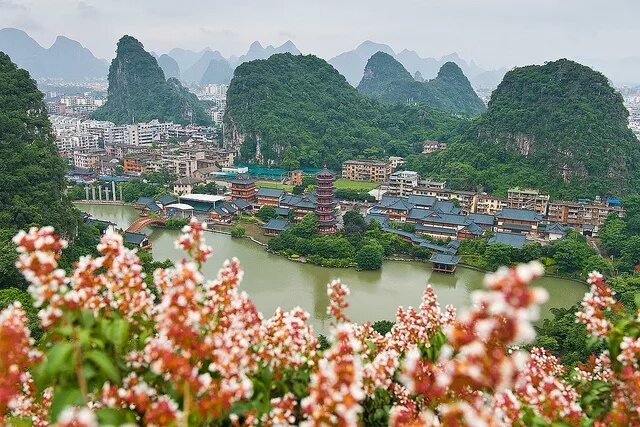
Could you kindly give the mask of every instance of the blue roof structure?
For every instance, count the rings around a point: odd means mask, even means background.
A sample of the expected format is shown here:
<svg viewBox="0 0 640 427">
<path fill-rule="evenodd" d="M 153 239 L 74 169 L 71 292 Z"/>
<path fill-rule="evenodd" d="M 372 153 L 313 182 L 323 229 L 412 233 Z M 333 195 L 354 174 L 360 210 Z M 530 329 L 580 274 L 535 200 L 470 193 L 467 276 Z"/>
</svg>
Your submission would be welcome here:
<svg viewBox="0 0 640 427">
<path fill-rule="evenodd" d="M 554 223 L 546 226 L 544 230 L 546 233 L 551 234 L 565 235 L 566 233 L 566 227 L 559 223 Z"/>
<path fill-rule="evenodd" d="M 467 217 L 472 221 L 477 224 L 481 226 L 493 226 L 495 222 L 495 218 L 493 215 L 485 214 L 474 213 L 470 213 Z"/>
<path fill-rule="evenodd" d="M 146 240 L 148 236 L 147 235 L 143 233 L 129 232 L 125 232 L 124 237 L 124 243 L 139 245 L 145 241 L 143 240 Z"/>
<path fill-rule="evenodd" d="M 437 202 L 436 198 L 432 196 L 418 195 L 408 195 L 407 202 L 417 207 L 425 207 L 429 208 L 434 206 Z"/>
<path fill-rule="evenodd" d="M 433 263 L 441 264 L 446 265 L 457 265 L 460 261 L 461 257 L 459 256 L 447 254 L 436 253 L 431 256 L 430 261 Z"/>
<path fill-rule="evenodd" d="M 251 184 L 256 182 L 256 179 L 251 176 L 247 174 L 239 174 L 227 180 L 227 181 L 233 184 Z"/>
<path fill-rule="evenodd" d="M 129 182 L 133 180 L 129 177 L 119 176 L 103 175 L 98 177 L 99 180 L 103 181 L 112 182 L 112 181 L 117 183 L 120 182 Z"/>
<path fill-rule="evenodd" d="M 276 213 L 280 216 L 288 217 L 291 211 L 291 209 L 286 207 L 276 207 L 275 209 Z"/>
<path fill-rule="evenodd" d="M 166 194 L 159 197 L 158 202 L 159 202 L 164 206 L 177 202 L 178 200 L 175 196 L 168 194 Z"/>
<path fill-rule="evenodd" d="M 257 197 L 268 197 L 279 198 L 284 194 L 284 190 L 280 189 L 264 187 L 260 187 L 259 189 L 258 187 L 257 194 L 256 192 Z"/>
<path fill-rule="evenodd" d="M 315 199 L 312 195 L 300 196 L 295 195 L 291 194 L 285 194 L 281 200 L 279 204 L 292 207 L 306 208 L 309 209 L 315 209 L 316 205 L 315 203 Z"/>
<path fill-rule="evenodd" d="M 507 245 L 511 246 L 515 248 L 521 248 L 526 243 L 526 239 L 525 235 L 513 233 L 503 232 L 498 232 L 488 240 L 488 244 L 493 244 L 498 243 Z"/>
<path fill-rule="evenodd" d="M 283 231 L 290 227 L 290 222 L 286 220 L 271 218 L 267 224 L 262 227 L 266 230 L 279 231 Z"/>
<path fill-rule="evenodd" d="M 508 208 L 504 208 L 496 213 L 496 218 L 502 219 L 513 220 L 536 222 L 542 221 L 542 216 L 531 210 Z"/>
<path fill-rule="evenodd" d="M 237 199 L 232 201 L 232 203 L 236 205 L 236 207 L 240 210 L 244 210 L 252 206 L 249 203 L 243 199 Z"/>
</svg>

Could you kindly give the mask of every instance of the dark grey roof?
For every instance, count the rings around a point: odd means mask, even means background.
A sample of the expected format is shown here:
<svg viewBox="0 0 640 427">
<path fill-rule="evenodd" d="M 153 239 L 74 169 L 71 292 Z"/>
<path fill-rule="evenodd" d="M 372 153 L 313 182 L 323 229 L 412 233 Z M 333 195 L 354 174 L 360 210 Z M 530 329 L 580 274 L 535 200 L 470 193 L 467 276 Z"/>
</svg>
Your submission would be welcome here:
<svg viewBox="0 0 640 427">
<path fill-rule="evenodd" d="M 438 202 L 436 198 L 432 196 L 418 195 L 408 195 L 407 202 L 417 207 L 431 207 Z"/>
<path fill-rule="evenodd" d="M 457 235 L 457 231 L 458 230 L 449 228 L 443 227 L 431 226 L 427 226 L 420 224 L 416 224 L 416 230 L 421 231 L 428 233 L 442 234 L 453 235 Z"/>
<path fill-rule="evenodd" d="M 470 233 L 474 235 L 479 236 L 483 234 L 483 231 L 481 227 L 474 222 L 471 222 L 465 226 L 464 228 L 468 229 Z"/>
<path fill-rule="evenodd" d="M 395 210 L 408 211 L 415 207 L 413 204 L 408 202 L 405 198 L 387 196 L 383 196 L 379 203 L 372 208 L 377 209 L 390 209 Z"/>
<path fill-rule="evenodd" d="M 427 222 L 439 224 L 464 225 L 470 224 L 471 222 L 466 216 L 457 214 L 448 213 L 444 213 L 432 210 L 414 208 L 409 212 L 408 219 L 412 219 Z"/>
<path fill-rule="evenodd" d="M 250 204 L 243 199 L 236 199 L 231 203 L 235 204 L 235 205 L 238 209 L 243 210 L 251 206 Z"/>
<path fill-rule="evenodd" d="M 372 220 L 376 220 L 379 224 L 384 226 L 388 223 L 388 219 L 386 215 L 377 213 L 370 213 L 365 216 L 365 220 L 366 224 L 370 224 Z"/>
<path fill-rule="evenodd" d="M 257 192 L 257 196 L 260 197 L 269 197 L 280 198 L 284 193 L 285 192 L 281 189 L 272 188 L 264 187 L 260 187 Z"/>
<path fill-rule="evenodd" d="M 491 244 L 499 243 L 508 245 L 517 248 L 521 248 L 526 242 L 526 238 L 524 235 L 520 234 L 504 232 L 498 232 L 488 240 L 488 243 Z"/>
<path fill-rule="evenodd" d="M 433 264 L 434 263 L 449 265 L 457 265 L 462 257 L 459 256 L 447 254 L 435 253 L 431 256 L 430 260 Z"/>
<path fill-rule="evenodd" d="M 255 183 L 256 179 L 246 174 L 239 174 L 234 177 L 227 180 L 231 183 L 234 184 L 248 184 Z"/>
<path fill-rule="evenodd" d="M 129 232 L 125 232 L 124 237 L 124 242 L 127 243 L 131 244 L 140 245 L 143 241 L 147 239 L 147 235 L 143 233 Z"/>
<path fill-rule="evenodd" d="M 290 225 L 289 221 L 279 219 L 271 218 L 267 224 L 262 227 L 267 230 L 282 231 L 286 230 Z"/>
<path fill-rule="evenodd" d="M 460 243 L 462 243 L 458 240 L 452 240 L 448 243 L 447 247 L 457 250 L 460 246 Z"/>
<path fill-rule="evenodd" d="M 470 213 L 468 216 L 469 219 L 477 224 L 481 226 L 486 225 L 484 226 L 490 225 L 490 226 L 494 225 L 495 221 L 495 216 L 487 214 L 474 213 Z"/>
<path fill-rule="evenodd" d="M 278 215 L 283 216 L 288 216 L 291 211 L 291 209 L 287 207 L 276 207 L 275 210 Z"/>
<path fill-rule="evenodd" d="M 446 200 L 439 200 L 441 201 L 437 201 L 435 205 L 433 206 L 433 210 L 444 213 L 456 214 L 460 214 L 460 209 L 455 206 L 453 202 L 454 201 Z"/>
<path fill-rule="evenodd" d="M 562 224 L 558 223 L 554 223 L 546 226 L 544 231 L 547 233 L 551 233 L 560 234 L 564 235 L 566 233 L 566 229 L 565 228 Z"/>
<path fill-rule="evenodd" d="M 177 202 L 178 200 L 175 196 L 168 194 L 166 194 L 159 197 L 158 201 L 163 205 L 165 206 L 169 204 Z"/>
<path fill-rule="evenodd" d="M 146 205 L 149 203 L 153 203 L 154 202 L 153 198 L 149 197 L 139 197 L 139 198 L 135 204 Z"/>
<path fill-rule="evenodd" d="M 304 208 L 313 209 L 316 207 L 315 202 L 315 198 L 311 197 L 311 195 L 304 196 L 300 196 L 289 194 L 285 194 L 282 198 L 280 202 L 281 205 L 287 205 L 285 206 Z"/>
<path fill-rule="evenodd" d="M 530 225 L 522 224 L 512 224 L 506 223 L 501 226 L 501 227 L 506 229 L 518 231 L 531 231 L 531 227 Z"/>
<path fill-rule="evenodd" d="M 505 208 L 497 212 L 496 218 L 503 219 L 507 219 L 516 220 L 537 222 L 538 221 L 542 221 L 542 216 L 531 210 L 509 208 Z"/>
</svg>

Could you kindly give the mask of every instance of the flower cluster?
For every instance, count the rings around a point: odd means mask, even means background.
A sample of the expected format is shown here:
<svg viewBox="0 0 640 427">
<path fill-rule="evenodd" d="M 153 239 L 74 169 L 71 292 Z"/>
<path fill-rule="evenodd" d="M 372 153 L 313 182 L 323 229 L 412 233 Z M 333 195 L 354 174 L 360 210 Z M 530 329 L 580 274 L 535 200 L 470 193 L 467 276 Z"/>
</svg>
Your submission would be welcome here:
<svg viewBox="0 0 640 427">
<path fill-rule="evenodd" d="M 612 324 L 606 317 L 607 313 L 616 308 L 616 302 L 613 297 L 614 293 L 606 284 L 604 281 L 603 275 L 597 272 L 589 273 L 588 282 L 591 286 L 590 290 L 584 297 L 581 303 L 582 309 L 576 313 L 576 320 L 585 324 L 589 333 L 594 336 L 599 337 L 603 337 L 607 335 L 612 328 Z"/>
<path fill-rule="evenodd" d="M 557 358 L 539 347 L 526 352 L 516 346 L 532 342 L 539 306 L 546 298 L 544 291 L 527 286 L 544 271 L 538 262 L 501 270 L 486 277 L 486 289 L 472 294 L 473 307 L 458 318 L 452 306 L 442 310 L 433 289 L 427 286 L 418 309 L 398 307 L 393 328 L 383 336 L 369 323 L 353 324 L 345 314 L 349 289 L 338 280 L 327 285 L 333 328 L 328 349 L 321 350 L 306 312 L 297 307 L 287 312 L 278 308 L 270 318 L 264 318 L 240 287 L 243 273 L 237 260 L 226 261 L 215 279 L 207 282 L 200 270 L 213 251 L 203 241 L 205 226 L 193 220 L 175 244 L 192 256 L 171 268 L 155 270 L 153 277 L 154 292 L 147 288 L 137 252 L 124 248 L 121 236 L 107 233 L 100 241 L 98 257 L 81 257 L 70 276 L 58 268 L 59 253 L 67 244 L 46 227 L 19 233 L 14 239 L 20 252 L 17 264 L 28 281 L 46 333 L 39 347 L 47 350 L 44 356 L 34 349 L 21 307 L 16 303 L 0 312 L 0 424 L 12 417 L 30 417 L 33 426 L 96 426 L 105 412 L 142 425 L 325 426 L 355 426 L 365 424 L 372 401 L 381 393 L 386 399 L 390 426 L 510 426 L 533 416 L 538 424 L 582 425 L 588 419 L 595 427 L 640 425 L 640 354 L 639 323 L 637 317 L 613 324 L 610 314 L 619 312 L 613 293 L 598 273 L 590 274 L 591 291 L 586 295 L 577 317 L 595 337 L 608 341 L 608 350 L 593 356 L 570 375 Z M 84 405 L 60 407 L 59 384 L 75 385 Z M 603 410 L 591 410 L 593 389 L 606 395 Z M 376 418 L 381 409 L 373 405 Z"/>
</svg>

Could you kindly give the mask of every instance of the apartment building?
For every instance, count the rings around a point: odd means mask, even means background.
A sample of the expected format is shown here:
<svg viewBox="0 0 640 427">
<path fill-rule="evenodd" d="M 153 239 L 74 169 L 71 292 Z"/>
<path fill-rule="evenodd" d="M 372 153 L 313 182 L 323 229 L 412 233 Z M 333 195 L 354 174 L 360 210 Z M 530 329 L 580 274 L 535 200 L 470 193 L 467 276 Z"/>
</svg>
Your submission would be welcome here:
<svg viewBox="0 0 640 427">
<path fill-rule="evenodd" d="M 541 215 L 547 215 L 548 206 L 550 197 L 548 194 L 542 194 L 539 190 L 531 189 L 521 189 L 516 187 L 508 190 L 507 200 L 509 208 L 517 209 L 532 210 Z"/>
<path fill-rule="evenodd" d="M 621 206 L 611 206 L 604 203 L 587 203 L 563 201 L 554 201 L 549 203 L 548 210 L 548 219 L 550 223 L 558 223 L 574 227 L 581 227 L 586 224 L 598 227 L 602 225 L 609 214 L 615 212 L 620 215 L 624 212 Z"/>
<path fill-rule="evenodd" d="M 503 197 L 493 196 L 485 193 L 477 195 L 476 200 L 474 213 L 491 215 L 495 215 L 499 211 L 503 209 L 508 207 L 508 202 L 506 198 Z"/>
<path fill-rule="evenodd" d="M 398 171 L 392 173 L 389 177 L 387 195 L 399 197 L 404 197 L 413 194 L 415 188 L 417 187 L 419 179 L 418 173 L 414 171 Z"/>
<path fill-rule="evenodd" d="M 457 201 L 462 212 L 466 214 L 473 212 L 475 201 L 476 193 L 467 191 L 457 191 L 439 187 L 424 187 L 420 186 L 413 189 L 413 194 L 434 197 L 439 201 Z"/>
<path fill-rule="evenodd" d="M 430 140 L 428 140 L 423 142 L 423 149 L 422 153 L 424 154 L 428 154 L 432 153 L 436 151 L 445 149 L 447 146 L 447 144 L 442 142 Z"/>
<path fill-rule="evenodd" d="M 540 224 L 543 220 L 543 216 L 532 210 L 509 208 L 504 208 L 495 214 L 496 220 L 496 232 L 508 232 L 520 234 L 531 234 L 536 233 Z"/>
<path fill-rule="evenodd" d="M 384 182 L 388 179 L 392 172 L 392 168 L 391 163 L 386 161 L 366 160 L 350 160 L 343 163 L 342 168 L 342 178 L 358 181 Z"/>
<path fill-rule="evenodd" d="M 73 161 L 74 167 L 79 168 L 90 169 L 95 170 L 99 163 L 100 159 L 105 153 L 103 149 L 93 148 L 95 149 L 75 150 L 73 152 Z"/>
</svg>

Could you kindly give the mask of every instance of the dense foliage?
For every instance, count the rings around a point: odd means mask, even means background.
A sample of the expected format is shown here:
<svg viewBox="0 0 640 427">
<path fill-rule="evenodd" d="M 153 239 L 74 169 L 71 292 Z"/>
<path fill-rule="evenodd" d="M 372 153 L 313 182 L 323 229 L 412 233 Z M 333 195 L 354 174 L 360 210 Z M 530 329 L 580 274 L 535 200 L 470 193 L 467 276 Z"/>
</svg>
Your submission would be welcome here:
<svg viewBox="0 0 640 427">
<path fill-rule="evenodd" d="M 640 195 L 633 195 L 626 197 L 623 201 L 623 206 L 625 210 L 624 216 L 620 217 L 613 212 L 605 221 L 599 232 L 599 237 L 606 254 L 613 259 L 614 267 L 617 272 L 632 272 L 636 270 L 640 264 Z"/>
<path fill-rule="evenodd" d="M 241 146 L 241 157 L 245 160 L 282 163 L 290 169 L 306 166 L 322 167 L 326 163 L 330 168 L 339 169 L 344 160 L 361 157 L 380 158 L 396 155 L 403 156 L 422 151 L 421 141 L 432 138 L 446 140 L 459 133 L 468 121 L 427 107 L 389 106 L 380 105 L 360 94 L 334 69 L 326 62 L 314 56 L 294 56 L 290 54 L 276 54 L 267 59 L 247 62 L 237 68 L 227 94 L 227 110 L 225 116 L 225 144 Z"/>
<path fill-rule="evenodd" d="M 196 96 L 192 94 L 175 78 L 165 79 L 164 73 L 153 56 L 144 50 L 143 44 L 131 36 L 123 36 L 118 42 L 116 56 L 112 61 L 109 71 L 108 80 L 109 84 L 107 102 L 94 113 L 93 117 L 100 120 L 108 120 L 117 124 L 147 122 L 154 119 L 167 122 L 186 124 L 193 123 L 205 125 L 210 124 L 211 121 Z"/>
<path fill-rule="evenodd" d="M 24 288 L 25 284 L 14 265 L 16 258 L 15 248 L 10 237 L 19 230 L 35 225 L 52 225 L 66 238 L 74 241 L 72 247 L 65 251 L 64 262 L 70 264 L 72 252 L 89 253 L 91 247 L 95 247 L 95 240 L 91 240 L 94 231 L 82 225 L 79 212 L 70 204 L 65 195 L 65 164 L 58 155 L 42 94 L 27 72 L 16 67 L 7 55 L 0 52 L 0 160 L 0 254 L 0 289 L 12 287 Z M 81 242 L 89 244 L 87 248 Z"/>
<path fill-rule="evenodd" d="M 462 263 L 484 270 L 493 271 L 502 266 L 539 260 L 545 265 L 547 273 L 569 278 L 586 279 L 589 273 L 595 270 L 608 274 L 612 273 L 612 265 L 608 260 L 600 257 L 592 246 L 587 242 L 585 237 L 574 231 L 570 231 L 564 238 L 556 240 L 544 246 L 536 242 L 529 242 L 519 248 L 500 243 L 488 244 L 487 238 L 462 240 L 458 253 L 462 258 Z"/>
<path fill-rule="evenodd" d="M 299 223 L 292 226 L 277 236 L 269 240 L 268 247 L 272 251 L 295 257 L 304 256 L 308 262 L 328 267 L 349 267 L 354 266 L 363 270 L 376 270 L 381 267 L 384 256 L 392 256 L 396 255 L 423 260 L 428 259 L 431 254 L 427 249 L 416 246 L 391 233 L 383 231 L 379 224 L 373 220 L 368 226 L 359 212 L 355 211 L 347 211 L 343 217 L 343 230 L 335 235 L 321 235 L 317 233 L 318 223 L 316 215 L 312 213 L 305 216 Z"/>
<path fill-rule="evenodd" d="M 447 62 L 441 67 L 436 78 L 425 82 L 416 81 L 402 64 L 385 52 L 376 52 L 368 61 L 364 71 L 364 75 L 357 88 L 359 92 L 375 100 L 388 103 L 398 103 L 417 102 L 440 110 L 452 113 L 459 113 L 474 116 L 484 112 L 486 107 L 476 93 L 460 68 L 454 62 Z"/>
<path fill-rule="evenodd" d="M 529 66 L 510 70 L 493 94 L 486 113 L 476 120 L 463 138 L 449 145 L 447 149 L 430 155 L 409 158 L 406 167 L 428 175 L 446 179 L 458 188 L 475 189 L 481 184 L 489 193 L 504 194 L 509 187 L 528 186 L 541 189 L 556 197 L 572 199 L 578 196 L 621 195 L 638 188 L 640 173 L 640 145 L 628 126 L 628 112 L 624 106 L 622 97 L 609 84 L 605 76 L 587 67 L 568 60 L 560 60 L 540 66 Z"/>
<path fill-rule="evenodd" d="M 173 268 L 160 268 L 153 273 L 153 293 L 147 288 L 137 254 L 123 247 L 120 235 L 107 233 L 98 247 L 101 256 L 85 258 L 69 276 L 57 268 L 58 253 L 67 243 L 57 238 L 50 227 L 18 233 L 14 240 L 20 251 L 19 267 L 31 283 L 29 290 L 37 304 L 44 334 L 36 349 L 27 327 L 28 320 L 20 303 L 15 303 L 0 312 L 0 422 L 15 425 L 74 427 L 141 424 L 151 425 L 280 426 L 375 425 L 408 426 L 623 426 L 640 424 L 637 403 L 640 399 L 640 324 L 635 303 L 629 311 L 625 301 L 619 302 L 598 272 L 589 276 L 591 288 L 574 317 L 585 326 L 590 341 L 603 350 L 570 372 L 552 354 L 540 348 L 521 349 L 535 338 L 532 323 L 547 296 L 544 290 L 527 286 L 544 272 L 540 263 L 523 264 L 486 277 L 487 290 L 474 293 L 475 305 L 459 318 L 451 306 L 442 311 L 432 287 L 427 287 L 418 309 L 399 307 L 394 322 L 358 325 L 348 319 L 348 288 L 337 280 L 327 286 L 332 334 L 321 341 L 307 322 L 309 314 L 298 308 L 264 317 L 239 287 L 243 273 L 237 260 L 227 261 L 214 281 L 206 281 L 200 270 L 213 251 L 203 243 L 203 227 L 193 220 L 175 244 L 191 256 Z"/>
</svg>

